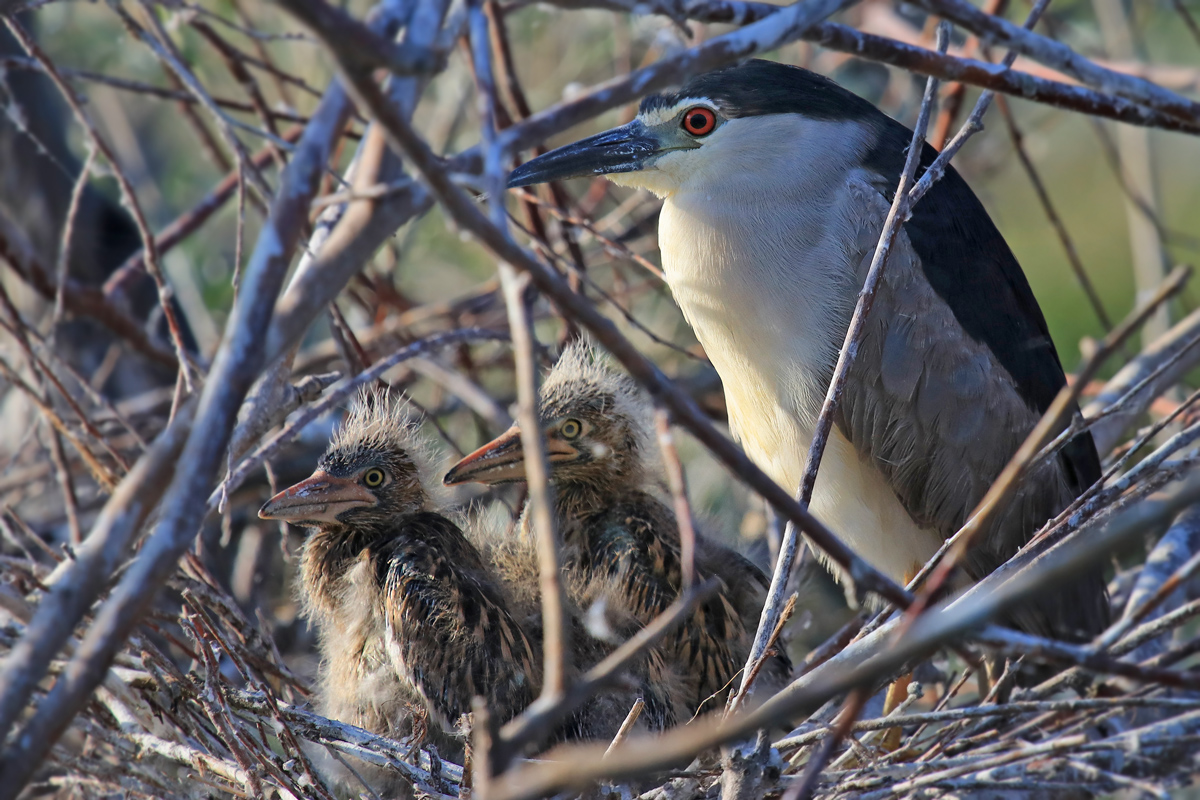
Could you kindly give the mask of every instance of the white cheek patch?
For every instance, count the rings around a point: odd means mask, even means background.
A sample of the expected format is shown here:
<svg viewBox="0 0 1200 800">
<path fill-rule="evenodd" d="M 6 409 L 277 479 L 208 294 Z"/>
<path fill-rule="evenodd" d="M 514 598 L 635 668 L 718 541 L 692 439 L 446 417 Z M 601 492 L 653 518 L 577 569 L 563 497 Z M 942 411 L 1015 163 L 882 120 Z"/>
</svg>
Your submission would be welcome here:
<svg viewBox="0 0 1200 800">
<path fill-rule="evenodd" d="M 680 100 L 670 107 L 662 107 L 649 109 L 638 114 L 638 119 L 648 127 L 658 126 L 670 121 L 685 109 L 698 105 L 717 111 L 707 99 L 689 97 Z"/>
<path fill-rule="evenodd" d="M 612 454 L 612 450 L 606 445 L 599 443 L 595 443 L 590 446 L 590 451 L 593 459 L 598 460 L 606 458 Z"/>
</svg>

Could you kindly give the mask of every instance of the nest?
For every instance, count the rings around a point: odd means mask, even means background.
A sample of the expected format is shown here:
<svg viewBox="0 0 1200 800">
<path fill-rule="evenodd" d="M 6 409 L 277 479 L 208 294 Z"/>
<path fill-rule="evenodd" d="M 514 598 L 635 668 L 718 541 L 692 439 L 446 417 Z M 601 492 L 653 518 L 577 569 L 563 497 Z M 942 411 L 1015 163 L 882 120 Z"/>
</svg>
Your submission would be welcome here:
<svg viewBox="0 0 1200 800">
<path fill-rule="evenodd" d="M 893 69 L 877 99 L 897 115 L 919 105 L 907 68 L 950 82 L 936 127 L 942 144 L 962 102 L 964 82 L 1072 113 L 1196 135 L 1194 104 L 1162 86 L 1177 74 L 1143 62 L 1134 77 L 1105 67 L 954 0 L 915 2 L 985 42 L 1002 42 L 1073 77 L 1070 86 L 1050 66 L 1003 70 L 975 62 L 976 40 L 949 51 L 913 45 L 925 35 L 886 3 L 872 2 L 823 22 L 837 4 L 808 1 L 785 9 L 737 0 L 594 4 L 603 11 L 480 2 L 382 3 L 366 16 L 312 0 L 279 0 L 290 17 L 248 1 L 219 9 L 110 3 L 54 17 L 54 1 L 6 9 L 0 72 L 13 80 L 11 109 L 0 130 L 0 305 L 3 430 L 0 455 L 0 797 L 468 797 L 496 800 L 553 796 L 684 798 L 1104 795 L 1166 795 L 1191 782 L 1200 748 L 1200 683 L 1193 574 L 1200 566 L 1200 427 L 1188 373 L 1200 360 L 1200 317 L 1164 324 L 1160 315 L 1188 280 L 1186 270 L 1139 283 L 1140 306 L 1114 325 L 1044 190 L 1038 196 L 1081 282 L 1076 316 L 1094 313 L 1105 331 L 1074 372 L 1070 401 L 1050 413 L 1066 431 L 1019 455 L 1003 489 L 1086 425 L 1098 442 L 1106 477 L 1042 530 L 1022 553 L 968 594 L 913 611 L 850 612 L 812 570 L 791 605 L 776 597 L 763 634 L 787 632 L 798 673 L 783 694 L 748 699 L 655 737 L 562 745 L 526 758 L 563 706 L 587 703 L 684 614 L 695 592 L 578 685 L 498 730 L 480 706 L 466 741 L 466 765 L 442 758 L 414 708 L 414 737 L 397 742 L 313 712 L 314 643 L 293 596 L 298 531 L 260 524 L 255 515 L 265 497 L 309 473 L 338 413 L 360 387 L 382 382 L 410 397 L 424 434 L 460 455 L 509 427 L 511 403 L 531 401 L 513 374 L 550 362 L 550 351 L 585 329 L 643 385 L 673 376 L 656 397 L 695 439 L 662 448 L 676 509 L 703 496 L 709 530 L 745 532 L 764 556 L 795 558 L 795 539 L 764 523 L 760 493 L 795 521 L 803 518 L 716 428 L 725 412 L 720 384 L 667 295 L 655 259 L 655 201 L 594 185 L 582 195 L 525 193 L 507 231 L 466 196 L 499 195 L 503 159 L 691 71 L 730 58 L 724 24 L 734 24 L 740 53 L 773 50 L 871 89 L 845 62 L 851 56 Z M 1114 624 L 1092 643 L 1074 644 L 1021 634 L 994 623 L 1009 609 L 1101 564 L 1110 565 Z M 203 174 L 207 195 L 162 198 L 130 173 L 137 141 L 119 146 L 120 114 L 98 127 L 88 110 L 129 112 L 181 174 Z M 19 9 L 68 32 L 147 48 L 128 76 L 72 66 L 80 46 L 40 44 Z M 997 130 L 1039 188 L 1018 115 L 1004 105 Z M 854 570 L 864 597 L 908 603 L 908 594 Z M 615 59 L 578 55 L 611 20 Z M 509 526 L 525 495 L 501 492 L 489 511 Z M 580 102 L 558 102 L 564 63 L 578 68 Z M 997 166 L 987 148 L 954 162 L 970 177 Z M 885 715 L 885 687 L 911 672 L 907 698 Z M 166 270 L 185 242 L 195 265 L 232 264 L 237 268 Z M 450 230 L 420 222 L 436 199 Z M 96 188 L 100 166 L 115 178 L 115 199 Z M 61 118 L 87 149 L 70 149 Z M 1053 25 L 1079 23 L 1075 8 Z M 251 153 L 240 136 L 266 141 Z"/>
</svg>

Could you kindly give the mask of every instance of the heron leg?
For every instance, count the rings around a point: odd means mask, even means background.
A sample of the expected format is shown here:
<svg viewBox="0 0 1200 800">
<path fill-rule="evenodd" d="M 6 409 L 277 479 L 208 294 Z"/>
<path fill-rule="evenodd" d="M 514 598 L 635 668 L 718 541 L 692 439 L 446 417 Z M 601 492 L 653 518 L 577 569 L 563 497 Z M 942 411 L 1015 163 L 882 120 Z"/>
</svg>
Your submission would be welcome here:
<svg viewBox="0 0 1200 800">
<path fill-rule="evenodd" d="M 884 702 L 883 714 L 885 717 L 897 709 L 908 697 L 908 691 L 913 679 L 911 673 L 906 673 L 889 685 Z M 902 735 L 902 727 L 888 728 L 881 742 L 882 749 L 886 752 L 893 752 L 899 748 Z M 905 585 L 911 582 L 920 569 L 920 565 L 915 565 L 905 572 Z"/>
</svg>

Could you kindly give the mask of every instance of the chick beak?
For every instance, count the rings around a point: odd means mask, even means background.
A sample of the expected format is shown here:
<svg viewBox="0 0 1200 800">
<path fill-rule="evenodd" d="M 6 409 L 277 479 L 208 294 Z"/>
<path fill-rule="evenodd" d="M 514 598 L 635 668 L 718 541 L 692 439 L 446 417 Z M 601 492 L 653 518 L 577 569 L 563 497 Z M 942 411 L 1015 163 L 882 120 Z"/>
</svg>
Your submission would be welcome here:
<svg viewBox="0 0 1200 800">
<path fill-rule="evenodd" d="M 658 138 L 638 119 L 628 124 L 553 150 L 522 164 L 513 170 L 508 179 L 508 187 L 513 188 L 577 177 L 639 171 L 645 167 L 648 160 L 660 152 L 662 146 Z"/>
<path fill-rule="evenodd" d="M 335 477 L 322 470 L 317 470 L 313 475 L 275 495 L 258 511 L 261 519 L 281 520 L 297 524 L 339 523 L 338 515 L 350 509 L 378 505 L 378 500 L 374 494 L 351 479 Z"/>
<path fill-rule="evenodd" d="M 471 482 L 494 484 L 525 480 L 524 453 L 519 426 L 514 425 L 505 433 L 466 456 L 451 468 L 444 478 L 443 484 L 450 486 Z M 552 436 L 547 439 L 547 458 L 553 463 L 571 460 L 579 456 L 579 451 L 561 439 Z"/>
</svg>

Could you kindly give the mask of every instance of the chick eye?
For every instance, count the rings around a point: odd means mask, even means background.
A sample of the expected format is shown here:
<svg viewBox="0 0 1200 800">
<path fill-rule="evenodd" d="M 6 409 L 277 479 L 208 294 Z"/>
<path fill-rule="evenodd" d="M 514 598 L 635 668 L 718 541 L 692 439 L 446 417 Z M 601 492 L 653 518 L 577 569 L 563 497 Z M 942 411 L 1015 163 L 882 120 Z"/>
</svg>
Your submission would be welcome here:
<svg viewBox="0 0 1200 800">
<path fill-rule="evenodd" d="M 366 471 L 363 475 L 363 483 L 369 488 L 377 488 L 383 484 L 385 480 L 385 474 L 381 469 L 373 468 Z"/>
<path fill-rule="evenodd" d="M 560 427 L 560 433 L 564 439 L 570 440 L 578 437 L 582 431 L 582 425 L 578 420 L 572 419 L 566 419 Z"/>
<path fill-rule="evenodd" d="M 716 115 L 711 109 L 701 106 L 697 106 L 686 111 L 683 116 L 681 126 L 685 132 L 693 136 L 704 136 L 712 132 L 716 125 Z"/>
</svg>

